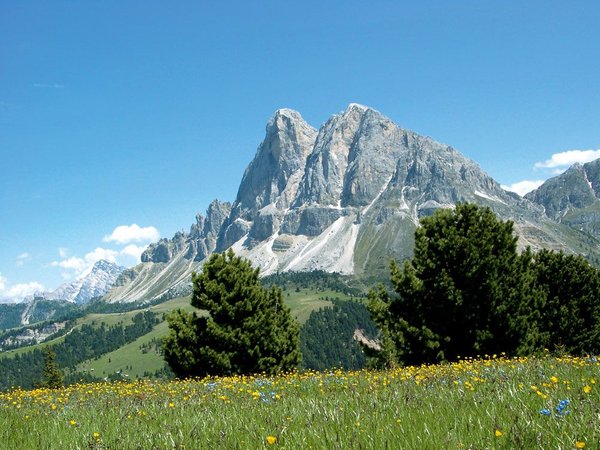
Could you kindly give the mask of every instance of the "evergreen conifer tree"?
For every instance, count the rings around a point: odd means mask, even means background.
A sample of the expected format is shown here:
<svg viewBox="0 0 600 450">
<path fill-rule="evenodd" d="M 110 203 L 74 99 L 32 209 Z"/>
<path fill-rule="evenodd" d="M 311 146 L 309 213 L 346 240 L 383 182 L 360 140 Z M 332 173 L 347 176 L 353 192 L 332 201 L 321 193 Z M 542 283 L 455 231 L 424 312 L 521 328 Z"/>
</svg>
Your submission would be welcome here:
<svg viewBox="0 0 600 450">
<path fill-rule="evenodd" d="M 56 362 L 56 355 L 49 346 L 46 346 L 43 351 L 44 353 L 44 365 L 42 373 L 42 380 L 40 384 L 41 387 L 49 388 L 54 389 L 59 388 L 63 386 L 63 376 L 62 372 L 58 366 Z"/>
<path fill-rule="evenodd" d="M 393 298 L 382 288 L 371 293 L 369 309 L 383 334 L 382 339 L 384 350 L 381 354 L 389 366 L 396 358 L 405 363 L 414 364 L 452 359 L 461 356 L 472 356 L 516 350 L 522 344 L 536 339 L 536 324 L 530 321 L 531 311 L 537 309 L 540 301 L 539 293 L 534 289 L 528 266 L 530 260 L 520 258 L 516 250 L 517 237 L 512 234 L 513 223 L 500 221 L 489 208 L 482 208 L 472 204 L 457 204 L 455 210 L 439 210 L 433 216 L 424 218 L 415 233 L 414 259 L 405 262 L 402 268 L 392 261 L 391 280 L 399 296 Z"/>
<path fill-rule="evenodd" d="M 235 256 L 233 250 L 221 254 L 213 254 L 203 267 L 202 272 L 192 276 L 194 288 L 191 305 L 208 312 L 209 317 L 177 310 L 168 316 L 170 334 L 165 338 L 163 346 L 166 361 L 177 376 L 193 376 L 263 373 L 272 374 L 293 369 L 299 364 L 301 355 L 298 349 L 298 339 L 299 327 L 283 302 L 281 289 L 274 286 L 269 289 L 262 288 L 259 279 L 259 269 L 254 269 L 248 260 Z"/>
</svg>

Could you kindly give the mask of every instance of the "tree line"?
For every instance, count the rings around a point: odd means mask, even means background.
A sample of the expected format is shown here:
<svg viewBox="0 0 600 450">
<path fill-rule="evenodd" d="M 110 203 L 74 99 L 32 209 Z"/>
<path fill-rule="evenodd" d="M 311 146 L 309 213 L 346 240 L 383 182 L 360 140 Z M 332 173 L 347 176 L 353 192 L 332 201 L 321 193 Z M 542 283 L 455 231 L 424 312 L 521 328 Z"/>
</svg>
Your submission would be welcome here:
<svg viewBox="0 0 600 450">
<path fill-rule="evenodd" d="M 97 358 L 126 344 L 151 331 L 158 322 L 156 314 L 148 311 L 134 315 L 131 324 L 127 325 L 121 323 L 109 326 L 104 323 L 95 326 L 91 324 L 84 324 L 79 328 L 75 328 L 66 336 L 62 342 L 51 346 L 55 359 L 56 366 L 66 373 L 74 372 L 77 364 L 90 359 Z M 32 388 L 44 378 L 45 355 L 43 349 L 37 348 L 31 351 L 23 353 L 18 353 L 11 357 L 7 355 L 0 359 L 0 389 L 4 390 L 17 386 L 24 388 Z M 78 381 L 67 376 L 66 380 Z"/>
<path fill-rule="evenodd" d="M 439 210 L 432 216 L 423 219 L 415 234 L 414 257 L 402 264 L 391 262 L 391 292 L 382 285 L 369 293 L 368 311 L 378 330 L 378 350 L 365 348 L 375 366 L 430 363 L 488 354 L 526 355 L 549 349 L 575 354 L 600 353 L 600 272 L 582 257 L 547 250 L 518 252 L 512 222 L 499 220 L 489 208 L 463 203 L 450 210 Z M 292 369 L 301 362 L 298 347 L 298 327 L 282 301 L 282 289 L 274 284 L 328 282 L 332 279 L 318 272 L 268 277 L 271 288 L 264 288 L 259 281 L 259 270 L 253 268 L 248 260 L 237 257 L 230 250 L 226 253 L 212 255 L 200 274 L 194 274 L 192 305 L 208 312 L 208 317 L 176 310 L 168 316 L 170 333 L 163 343 L 165 359 L 177 377 L 265 372 L 273 373 Z M 335 303 L 333 307 L 314 312 L 300 333 L 300 343 L 305 367 L 322 369 L 330 366 L 358 367 L 365 361 L 349 340 L 349 334 L 361 323 L 368 324 L 358 305 Z"/>
<path fill-rule="evenodd" d="M 364 304 L 353 301 L 344 301 L 333 299 L 331 307 L 325 307 L 312 312 L 300 331 L 299 340 L 299 345 L 302 356 L 301 368 L 324 370 L 334 367 L 354 370 L 364 368 L 366 363 L 365 355 L 358 341 L 354 339 L 355 330 L 360 330 L 368 337 L 373 338 L 377 337 L 377 328 Z"/>
<path fill-rule="evenodd" d="M 457 204 L 455 210 L 440 210 L 430 217 L 423 219 L 415 234 L 414 257 L 401 266 L 394 262 L 391 266 L 391 279 L 395 292 L 391 293 L 381 287 L 371 292 L 369 309 L 380 330 L 384 349 L 375 355 L 383 365 L 432 363 L 467 356 L 506 353 L 512 355 L 527 355 L 547 349 L 555 349 L 574 355 L 600 352 L 600 272 L 581 256 L 545 250 L 534 253 L 529 247 L 520 254 L 517 250 L 518 237 L 513 234 L 513 222 L 499 220 L 489 208 L 482 208 L 472 204 Z"/>
</svg>

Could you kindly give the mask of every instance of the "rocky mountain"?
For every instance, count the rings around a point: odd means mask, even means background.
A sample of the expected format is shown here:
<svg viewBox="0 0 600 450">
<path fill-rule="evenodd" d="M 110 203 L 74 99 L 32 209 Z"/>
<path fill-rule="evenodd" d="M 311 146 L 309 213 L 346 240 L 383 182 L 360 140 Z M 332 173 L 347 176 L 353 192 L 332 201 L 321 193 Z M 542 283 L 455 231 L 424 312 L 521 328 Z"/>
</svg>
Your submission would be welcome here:
<svg viewBox="0 0 600 450">
<path fill-rule="evenodd" d="M 144 255 L 142 264 L 124 272 L 106 298 L 110 301 L 149 300 L 189 288 L 191 270 L 199 270 L 204 258 L 211 252 L 233 248 L 236 253 L 248 258 L 266 274 L 287 271 L 304 271 L 318 269 L 362 276 L 386 273 L 390 259 L 411 257 L 414 231 L 422 217 L 431 214 L 438 208 L 453 207 L 457 202 L 467 201 L 489 206 L 502 218 L 514 220 L 521 246 L 544 247 L 574 252 L 597 251 L 599 247 L 581 243 L 590 236 L 547 217 L 541 206 L 504 190 L 476 164 L 451 147 L 400 127 L 373 108 L 351 103 L 346 110 L 333 116 L 317 131 L 305 122 L 299 113 L 288 109 L 280 109 L 268 122 L 264 139 L 244 174 L 233 205 L 212 202 L 206 219 L 198 220 L 189 233 L 179 233 L 150 247 Z"/>
<path fill-rule="evenodd" d="M 53 291 L 48 293 L 44 293 L 37 296 L 44 299 L 51 300 L 64 300 L 79 304 L 84 304 L 88 302 L 93 298 L 102 296 L 107 293 L 125 268 L 105 260 L 101 260 L 96 262 L 89 273 L 85 274 L 72 282 L 63 284 Z"/>
<path fill-rule="evenodd" d="M 90 271 L 73 281 L 59 286 L 55 291 L 37 293 L 15 304 L 0 305 L 0 329 L 15 327 L 41 321 L 49 320 L 79 305 L 87 304 L 91 299 L 104 296 L 114 284 L 124 268 L 106 260 L 97 261 Z"/>
<path fill-rule="evenodd" d="M 538 188 L 524 196 L 529 200 L 542 206 L 546 215 L 556 221 L 587 232 L 600 239 L 600 159 L 596 160 L 585 164 L 575 164 L 562 174 L 548 180 Z"/>
<path fill-rule="evenodd" d="M 231 215 L 231 204 L 214 200 L 209 206 L 206 212 L 206 217 L 200 214 L 196 215 L 196 223 L 191 226 L 189 233 L 179 232 L 171 239 L 164 238 L 149 246 L 141 256 L 142 263 L 132 268 L 124 270 L 115 282 L 113 287 L 106 297 L 107 301 L 120 301 L 151 300 L 161 296 L 172 296 L 189 292 L 190 274 L 200 269 L 202 261 L 216 249 L 219 234 L 225 221 Z"/>
</svg>

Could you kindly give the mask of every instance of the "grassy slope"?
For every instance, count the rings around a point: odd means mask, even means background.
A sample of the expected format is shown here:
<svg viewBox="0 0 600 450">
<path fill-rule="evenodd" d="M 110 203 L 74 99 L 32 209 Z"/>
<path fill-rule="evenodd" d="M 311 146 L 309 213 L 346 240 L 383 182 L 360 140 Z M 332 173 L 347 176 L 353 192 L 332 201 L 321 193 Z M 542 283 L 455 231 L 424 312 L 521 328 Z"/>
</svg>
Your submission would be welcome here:
<svg viewBox="0 0 600 450">
<path fill-rule="evenodd" d="M 53 448 L 136 449 L 142 448 L 249 449 L 276 447 L 286 448 L 375 449 L 393 448 L 416 449 L 518 449 L 597 448 L 600 441 L 598 362 L 592 359 L 560 358 L 524 359 L 469 361 L 433 366 L 411 367 L 379 372 L 371 371 L 292 374 L 268 380 L 238 377 L 200 381 L 159 382 L 146 380 L 133 384 L 102 384 L 82 385 L 55 391 L 43 390 L 0 394 L 0 409 L 3 419 L 0 436 L 5 449 Z"/>
<path fill-rule="evenodd" d="M 88 372 L 97 377 L 104 377 L 121 370 L 131 378 L 142 378 L 146 372 L 154 373 L 165 366 L 163 358 L 154 348 L 150 348 L 144 354 L 142 347 L 149 344 L 153 339 L 160 339 L 168 333 L 168 324 L 164 321 L 156 326 L 151 332 L 126 345 L 95 360 L 89 360 L 82 363 L 77 366 L 78 371 Z M 349 296 L 330 290 L 317 291 L 310 289 L 300 289 L 298 293 L 294 288 L 283 293 L 284 301 L 290 308 L 294 317 L 301 323 L 305 322 L 312 311 L 332 304 L 324 298 L 338 298 L 342 300 L 350 300 Z M 99 323 L 103 322 L 112 324 L 125 320 L 130 320 L 139 310 L 125 313 L 107 314 L 91 314 L 81 319 L 78 324 L 95 322 Z M 174 299 L 152 307 L 150 309 L 160 314 L 179 308 L 189 311 L 197 310 L 191 306 L 189 297 L 183 297 Z M 14 351 L 21 352 L 29 350 L 31 347 Z M 53 342 L 57 343 L 64 338 L 59 338 Z"/>
<path fill-rule="evenodd" d="M 168 326 L 165 320 L 160 322 L 151 332 L 126 345 L 95 360 L 88 360 L 78 365 L 77 370 L 81 372 L 87 372 L 97 377 L 105 377 L 118 371 L 122 371 L 131 378 L 142 378 L 146 372 L 152 373 L 164 367 L 164 360 L 154 347 L 149 349 L 145 352 L 141 349 L 144 345 L 148 346 L 153 339 L 160 339 L 168 333 Z M 289 288 L 283 294 L 284 301 L 290 308 L 294 317 L 301 323 L 305 322 L 312 311 L 332 304 L 325 298 L 337 298 L 348 301 L 350 297 L 332 290 L 297 289 Z M 144 310 L 136 310 L 122 313 L 89 314 L 77 320 L 75 327 L 77 328 L 84 324 L 101 324 L 114 325 L 118 323 L 131 324 L 132 317 Z M 197 310 L 190 305 L 190 297 L 180 297 L 148 308 L 160 314 L 161 319 L 163 314 L 178 308 L 190 311 Z M 35 348 L 41 348 L 59 343 L 64 340 L 64 336 L 47 342 L 6 352 L 0 354 L 0 358 L 9 357 L 27 352 Z"/>
</svg>

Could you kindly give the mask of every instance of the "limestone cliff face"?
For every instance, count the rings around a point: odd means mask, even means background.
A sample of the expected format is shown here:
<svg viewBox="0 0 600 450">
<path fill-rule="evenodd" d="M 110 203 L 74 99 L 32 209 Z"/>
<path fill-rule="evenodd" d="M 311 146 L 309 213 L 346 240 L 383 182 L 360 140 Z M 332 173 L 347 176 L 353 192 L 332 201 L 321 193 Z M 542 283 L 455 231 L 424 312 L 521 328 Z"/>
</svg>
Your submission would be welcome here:
<svg viewBox="0 0 600 450">
<path fill-rule="evenodd" d="M 183 253 L 186 259 L 196 261 L 201 261 L 214 251 L 219 233 L 223 223 L 229 215 L 231 211 L 231 204 L 214 200 L 209 206 L 205 217 L 199 213 L 196 217 L 196 223 L 192 225 L 189 233 L 181 232 L 177 232 L 171 239 L 165 238 L 161 239 L 156 243 L 150 245 L 141 256 L 141 262 L 168 263 L 176 256 Z"/>
<path fill-rule="evenodd" d="M 595 207 L 600 189 L 599 164 L 576 167 L 566 175 L 573 178 L 573 194 L 557 198 L 563 187 L 552 188 L 552 184 L 526 199 L 505 191 L 475 163 L 450 146 L 402 128 L 373 108 L 351 103 L 344 111 L 331 117 L 317 131 L 305 122 L 299 113 L 289 109 L 279 109 L 268 122 L 264 139 L 244 174 L 234 204 L 213 202 L 204 216 L 198 215 L 189 233 L 181 232 L 150 246 L 142 256 L 142 264 L 125 271 L 108 297 L 112 301 L 149 299 L 189 290 L 190 272 L 199 270 L 209 254 L 232 248 L 238 254 L 248 258 L 266 274 L 282 271 L 303 271 L 317 269 L 359 275 L 364 274 L 386 276 L 390 260 L 411 257 L 413 249 L 414 231 L 422 218 L 441 208 L 453 208 L 457 202 L 472 202 L 492 208 L 500 218 L 513 220 L 521 247 L 561 249 L 567 252 L 598 252 L 598 241 L 571 225 L 580 223 L 566 220 L 565 209 L 580 211 Z M 596 211 L 583 216 L 588 230 L 597 229 L 599 219 Z"/>
<path fill-rule="evenodd" d="M 545 214 L 550 218 L 578 229 L 584 230 L 597 238 L 600 238 L 600 159 L 584 164 L 575 164 L 563 173 L 548 180 L 537 189 L 527 194 L 525 198 L 544 207 Z"/>
<path fill-rule="evenodd" d="M 306 159 L 312 148 L 317 134 L 316 130 L 306 123 L 298 112 L 288 109 L 279 109 L 267 124 L 265 138 L 258 149 L 256 155 L 244 173 L 232 211 L 222 230 L 218 245 L 219 251 L 228 248 L 244 236 L 249 235 L 250 240 L 256 242 L 264 240 L 278 229 L 284 214 L 297 194 L 298 184 L 304 172 Z"/>
</svg>

